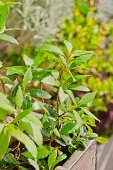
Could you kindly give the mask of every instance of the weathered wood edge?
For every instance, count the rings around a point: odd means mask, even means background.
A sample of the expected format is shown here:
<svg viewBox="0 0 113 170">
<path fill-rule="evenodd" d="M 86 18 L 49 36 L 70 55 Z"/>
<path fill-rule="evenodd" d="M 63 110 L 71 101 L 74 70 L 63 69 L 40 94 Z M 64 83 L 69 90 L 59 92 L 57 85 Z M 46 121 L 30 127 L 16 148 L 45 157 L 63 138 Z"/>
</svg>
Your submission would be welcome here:
<svg viewBox="0 0 113 170">
<path fill-rule="evenodd" d="M 75 151 L 63 165 L 64 166 L 60 166 L 55 169 L 56 170 L 71 170 L 86 153 L 89 149 L 97 148 L 96 147 L 96 142 L 97 141 L 93 140 L 91 141 L 90 141 L 88 145 L 84 151 Z M 96 157 L 96 153 L 97 153 L 95 150 L 95 159 Z M 95 170 L 96 168 L 96 161 L 95 163 Z"/>
<path fill-rule="evenodd" d="M 69 170 L 77 163 L 86 152 L 87 150 L 95 145 L 96 145 L 96 141 L 94 140 L 92 141 L 90 141 L 88 146 L 87 147 L 84 151 L 75 151 L 68 160 L 64 163 L 63 167 L 64 167 Z"/>
</svg>

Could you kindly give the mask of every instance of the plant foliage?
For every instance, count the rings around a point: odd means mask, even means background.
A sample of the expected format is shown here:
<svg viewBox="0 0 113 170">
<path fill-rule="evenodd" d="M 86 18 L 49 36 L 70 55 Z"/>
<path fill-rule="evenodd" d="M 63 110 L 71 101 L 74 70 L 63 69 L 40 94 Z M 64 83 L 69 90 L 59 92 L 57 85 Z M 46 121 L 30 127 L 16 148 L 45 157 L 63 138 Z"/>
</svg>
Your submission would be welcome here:
<svg viewBox="0 0 113 170">
<path fill-rule="evenodd" d="M 92 5 L 85 1 L 75 1 L 75 9 L 73 13 L 74 14 L 70 16 L 70 19 L 66 19 L 64 23 L 63 24 L 62 29 L 59 36 L 59 40 L 58 41 L 59 45 L 66 39 L 72 42 L 73 46 L 73 48 L 77 50 L 78 49 L 85 50 L 85 49 L 93 51 L 97 54 L 90 60 L 83 65 L 83 70 L 79 69 L 79 73 L 81 74 L 85 72 L 85 73 L 89 75 L 86 79 L 85 81 L 80 77 L 79 77 L 81 80 L 81 84 L 86 85 L 88 88 L 97 92 L 96 98 L 94 99 L 93 106 L 91 109 L 94 114 L 101 120 L 101 123 L 99 124 L 97 129 L 98 133 L 100 133 L 104 135 L 108 135 L 113 132 L 112 131 L 112 126 L 113 120 L 112 116 L 113 104 L 112 97 L 113 99 L 113 71 L 112 66 L 113 58 L 112 54 L 113 50 L 113 28 L 112 24 L 109 23 L 99 22 L 97 17 L 96 16 L 96 8 Z M 90 69 L 84 70 L 84 69 L 86 67 Z M 72 68 L 76 67 L 72 64 Z"/>
<path fill-rule="evenodd" d="M 14 168 L 27 170 L 34 167 L 37 170 L 53 170 L 60 163 L 76 150 L 85 148 L 88 140 L 96 138 L 101 141 L 104 139 L 98 137 L 98 135 L 94 133 L 91 127 L 95 126 L 95 120 L 98 120 L 89 110 L 96 93 L 89 92 L 80 98 L 75 97 L 72 90 L 86 92 L 90 90 L 85 87 L 80 85 L 79 80 L 82 76 L 82 78 L 87 75 L 78 75 L 77 72 L 78 67 L 80 68 L 84 62 L 87 62 L 90 58 L 94 56 L 94 52 L 88 51 L 82 51 L 74 50 L 71 43 L 65 40 L 64 44 L 67 52 L 65 52 L 53 45 L 46 44 L 37 48 L 37 56 L 40 55 L 44 59 L 39 63 L 37 65 L 37 60 L 29 58 L 28 56 L 23 55 L 24 64 L 20 66 L 14 66 L 6 67 L 1 62 L 1 71 L 0 78 L 1 82 L 0 105 L 0 168 L 3 169 L 15 169 Z M 4 24 L 5 22 L 5 16 L 4 18 Z"/>
</svg>

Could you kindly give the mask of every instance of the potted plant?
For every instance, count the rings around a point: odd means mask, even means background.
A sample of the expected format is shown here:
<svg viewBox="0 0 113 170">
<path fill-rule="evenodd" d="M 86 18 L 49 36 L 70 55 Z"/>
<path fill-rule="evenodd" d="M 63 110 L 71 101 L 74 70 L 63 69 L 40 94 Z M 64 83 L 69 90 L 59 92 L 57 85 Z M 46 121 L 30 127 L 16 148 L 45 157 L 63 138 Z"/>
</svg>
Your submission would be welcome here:
<svg viewBox="0 0 113 170">
<path fill-rule="evenodd" d="M 0 77 L 1 81 L 0 104 L 0 168 L 8 169 L 29 170 L 27 169 L 46 170 L 54 170 L 59 165 L 64 164 L 65 169 L 73 169 L 69 166 L 69 162 L 65 164 L 64 163 L 75 151 L 87 149 L 86 150 L 75 154 L 74 162 L 79 162 L 75 159 L 81 159 L 83 155 L 88 155 L 84 158 L 85 162 L 88 156 L 89 157 L 95 160 L 95 152 L 96 148 L 95 143 L 90 143 L 88 149 L 87 146 L 90 140 L 95 139 L 99 140 L 98 135 L 92 132 L 91 126 L 95 126 L 95 120 L 98 120 L 88 109 L 91 105 L 96 93 L 89 93 L 90 90 L 86 87 L 80 85 L 78 81 L 88 76 L 84 75 L 78 74 L 78 70 L 83 68 L 82 64 L 88 61 L 95 53 L 91 51 L 84 51 L 78 50 L 74 51 L 70 42 L 66 41 L 64 43 L 66 48 L 64 52 L 56 46 L 45 44 L 40 46 L 37 50 L 37 56 L 33 59 L 25 55 L 23 57 L 24 65 L 6 67 L 1 61 L 1 72 Z M 1 30 L 2 30 L 9 10 L 9 3 L 4 3 L 0 5 L 3 21 L 0 20 L 2 24 Z M 0 38 L 14 43 L 18 43 L 15 39 L 5 34 L 1 33 Z M 86 94 L 80 98 L 74 97 L 73 91 L 82 91 Z M 92 150 L 94 152 L 89 152 L 88 150 Z M 89 167 L 91 170 L 91 163 Z M 94 165 L 95 161 L 93 161 Z"/>
</svg>

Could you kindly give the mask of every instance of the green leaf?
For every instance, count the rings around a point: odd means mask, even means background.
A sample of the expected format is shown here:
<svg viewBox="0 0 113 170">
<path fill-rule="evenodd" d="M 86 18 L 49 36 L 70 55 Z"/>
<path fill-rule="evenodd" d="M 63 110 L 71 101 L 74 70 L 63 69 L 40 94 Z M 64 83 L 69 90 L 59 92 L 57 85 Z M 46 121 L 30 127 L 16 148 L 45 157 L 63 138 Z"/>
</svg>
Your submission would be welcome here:
<svg viewBox="0 0 113 170">
<path fill-rule="evenodd" d="M 67 135 L 62 135 L 62 138 L 66 145 L 70 145 L 72 143 L 72 139 L 69 135 L 65 134 Z"/>
<path fill-rule="evenodd" d="M 95 98 L 96 92 L 92 92 L 94 93 L 88 93 L 83 96 L 79 102 L 80 107 L 81 106 L 85 106 L 86 107 L 91 105 L 94 98 Z"/>
<path fill-rule="evenodd" d="M 22 84 L 24 91 L 28 83 L 30 83 L 32 79 L 32 74 L 31 67 L 29 67 L 24 76 L 24 78 Z"/>
<path fill-rule="evenodd" d="M 11 106 L 10 102 L 4 94 L 0 93 L 0 109 L 1 109 L 10 113 L 14 113 L 17 111 Z"/>
<path fill-rule="evenodd" d="M 54 165 L 55 166 L 68 157 L 67 156 L 66 154 L 62 154 L 59 156 L 58 157 L 55 162 Z"/>
<path fill-rule="evenodd" d="M 27 150 L 21 154 L 23 155 L 27 158 L 33 159 L 33 157 L 31 153 Z"/>
<path fill-rule="evenodd" d="M 68 53 L 71 54 L 72 48 L 72 44 L 66 40 L 65 39 L 64 43 L 66 46 L 68 50 Z"/>
<path fill-rule="evenodd" d="M 37 165 L 37 160 L 33 160 L 29 158 L 28 160 L 30 163 L 35 169 L 36 170 L 40 170 L 38 164 Z"/>
<path fill-rule="evenodd" d="M 60 137 L 60 134 L 58 130 L 57 129 L 56 127 L 53 131 L 54 134 L 58 137 Z"/>
<path fill-rule="evenodd" d="M 0 124 L 0 135 L 5 125 L 1 123 Z"/>
<path fill-rule="evenodd" d="M 7 67 L 7 75 L 20 74 L 24 75 L 24 73 L 26 69 L 24 66 L 10 66 L 12 67 Z"/>
<path fill-rule="evenodd" d="M 57 150 L 55 150 L 49 155 L 48 162 L 49 169 L 51 169 L 51 168 L 54 164 L 56 160 L 57 156 Z"/>
<path fill-rule="evenodd" d="M 89 111 L 84 108 L 81 108 L 86 114 L 98 121 L 100 120 L 93 114 Z"/>
<path fill-rule="evenodd" d="M 64 56 L 60 55 L 60 58 L 62 62 L 65 66 L 68 70 L 68 67 L 66 59 Z"/>
<path fill-rule="evenodd" d="M 6 19 L 7 19 L 9 12 L 9 8 L 6 4 L 2 4 L 2 6 L 0 3 L 0 30 L 2 30 L 4 28 Z"/>
<path fill-rule="evenodd" d="M 82 126 L 83 122 L 80 116 L 77 112 L 78 111 L 73 110 L 74 116 L 76 118 L 77 124 L 76 128 L 78 128 Z"/>
<path fill-rule="evenodd" d="M 32 122 L 34 123 L 38 126 L 42 127 L 42 123 L 41 122 L 38 118 L 37 116 L 36 118 L 36 116 L 32 114 L 29 114 L 25 117 L 28 119 Z"/>
<path fill-rule="evenodd" d="M 7 77 L 3 77 L 1 78 L 4 84 L 8 84 L 12 85 L 12 81 Z"/>
<path fill-rule="evenodd" d="M 42 53 L 38 53 L 34 58 L 34 65 L 38 66 L 42 63 L 43 59 L 43 57 Z"/>
<path fill-rule="evenodd" d="M 74 50 L 73 56 L 77 56 L 88 55 L 94 55 L 94 52 L 92 51 L 86 51 L 80 50 L 76 50 L 75 52 Z"/>
<path fill-rule="evenodd" d="M 13 43 L 19 45 L 18 41 L 16 39 L 9 35 L 5 34 L 0 34 L 0 40 L 9 41 L 7 42 Z"/>
<path fill-rule="evenodd" d="M 77 81 L 85 78 L 91 76 L 89 75 L 77 75 L 73 77 L 77 80 Z"/>
<path fill-rule="evenodd" d="M 79 57 L 72 59 L 72 64 L 70 65 L 70 69 L 73 69 L 77 67 L 78 66 L 79 66 L 84 63 L 88 61 L 88 60 L 95 54 L 91 52 L 91 53 L 88 54 L 88 53 L 80 55 Z"/>
<path fill-rule="evenodd" d="M 34 89 L 30 91 L 31 95 L 39 97 L 45 99 L 50 99 L 51 98 L 51 94 L 50 96 L 46 91 L 38 89 Z"/>
<path fill-rule="evenodd" d="M 100 137 L 102 136 L 96 138 L 97 143 L 98 142 L 104 144 L 108 143 L 108 139 L 104 137 Z"/>
<path fill-rule="evenodd" d="M 60 87 L 59 92 L 59 97 L 60 103 L 62 103 L 70 97 L 66 94 L 64 92 L 62 88 L 63 87 Z"/>
<path fill-rule="evenodd" d="M 9 104 L 0 102 L 0 109 L 4 109 L 3 110 L 13 114 L 14 113 L 17 111 L 10 105 Z"/>
<path fill-rule="evenodd" d="M 84 86 L 74 85 L 69 85 L 68 88 L 72 90 L 81 91 L 87 92 L 91 90 L 90 89 Z"/>
<path fill-rule="evenodd" d="M 66 92 L 69 96 L 73 103 L 76 105 L 76 100 L 74 95 L 72 91 L 70 90 L 66 90 Z"/>
<path fill-rule="evenodd" d="M 26 55 L 23 56 L 24 61 L 27 66 L 32 66 L 34 63 L 33 59 L 30 58 Z"/>
<path fill-rule="evenodd" d="M 22 106 L 23 100 L 23 93 L 21 87 L 20 85 L 16 94 L 15 101 L 16 99 L 16 105 L 18 108 L 19 110 Z"/>
<path fill-rule="evenodd" d="M 54 78 L 57 79 L 58 79 L 59 75 L 59 71 L 55 70 L 54 69 L 51 73 Z"/>
<path fill-rule="evenodd" d="M 0 110 L 0 120 L 6 120 L 7 116 L 5 115 L 7 114 L 5 110 L 1 109 Z"/>
<path fill-rule="evenodd" d="M 49 147 L 46 146 L 41 146 L 37 148 L 38 155 L 37 153 L 38 160 L 39 159 L 44 159 L 45 158 L 50 154 L 51 150 L 47 148 Z"/>
<path fill-rule="evenodd" d="M 2 131 L 0 135 L 0 159 L 4 159 L 3 158 L 8 148 L 10 140 L 10 135 L 6 126 Z"/>
<path fill-rule="evenodd" d="M 61 129 L 60 133 L 63 135 L 71 133 L 73 129 L 75 126 L 75 124 L 74 124 L 70 122 L 71 123 L 64 124 Z"/>
<path fill-rule="evenodd" d="M 39 80 L 40 81 L 46 77 L 50 75 L 50 71 L 42 69 L 40 69 L 33 72 L 33 80 L 37 80 L 35 81 Z"/>
<path fill-rule="evenodd" d="M 50 76 L 47 77 L 42 80 L 43 83 L 50 85 L 59 87 L 59 81 L 55 79 L 55 78 L 50 75 Z"/>
<path fill-rule="evenodd" d="M 32 122 L 28 119 L 25 117 L 21 120 L 20 125 L 20 127 L 27 132 L 28 135 L 34 140 L 37 145 L 41 146 L 43 142 L 43 139 L 41 131 L 41 126 L 36 124 Z"/>
<path fill-rule="evenodd" d="M 99 136 L 95 133 L 86 132 L 88 133 L 85 135 L 85 139 L 86 138 L 90 140 L 97 138 Z"/>
<path fill-rule="evenodd" d="M 29 110 L 25 110 L 17 115 L 17 116 L 13 121 L 14 123 L 19 121 L 31 112 L 31 109 L 27 109 Z"/>
<path fill-rule="evenodd" d="M 10 102 L 5 95 L 6 94 L 4 94 L 0 92 L 0 102 L 8 104 L 10 104 Z"/>
<path fill-rule="evenodd" d="M 39 52 L 49 52 L 52 53 L 50 52 L 57 54 L 63 55 L 64 56 L 63 52 L 57 47 L 53 45 L 45 44 L 41 46 L 37 49 Z"/>
<path fill-rule="evenodd" d="M 36 160 L 37 157 L 37 150 L 36 146 L 32 140 L 24 133 L 16 126 L 15 126 L 11 124 L 9 126 L 10 134 L 16 139 L 24 144 L 27 149 L 32 155 Z"/>
<path fill-rule="evenodd" d="M 48 58 L 49 60 L 57 63 L 57 62 L 60 63 L 61 59 L 60 61 L 60 57 L 59 59 L 55 54 L 48 53 Z"/>
</svg>

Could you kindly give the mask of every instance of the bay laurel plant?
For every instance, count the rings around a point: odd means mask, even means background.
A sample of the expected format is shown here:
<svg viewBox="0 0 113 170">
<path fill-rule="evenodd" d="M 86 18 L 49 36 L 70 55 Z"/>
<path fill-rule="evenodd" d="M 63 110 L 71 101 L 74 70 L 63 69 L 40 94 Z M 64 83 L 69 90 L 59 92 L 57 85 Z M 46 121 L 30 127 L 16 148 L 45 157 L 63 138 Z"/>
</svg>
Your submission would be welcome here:
<svg viewBox="0 0 113 170">
<path fill-rule="evenodd" d="M 94 91 L 92 94 L 88 88 L 80 85 L 79 80 L 88 76 L 86 75 L 77 75 L 76 73 L 78 68 L 80 68 L 82 64 L 90 59 L 95 53 L 91 51 L 84 51 L 78 50 L 74 51 L 70 42 L 66 41 L 64 43 L 67 50 L 66 54 L 57 47 L 55 46 L 46 44 L 41 46 L 37 49 L 37 58 L 32 59 L 25 55 L 23 57 L 24 65 L 5 67 L 1 64 L 1 75 L 0 74 L 1 81 L 0 104 L 0 160 L 1 158 L 0 164 L 1 168 L 6 167 L 14 168 L 15 167 L 23 169 L 29 169 L 31 164 L 36 170 L 41 169 L 52 170 L 61 162 L 76 150 L 85 148 L 87 144 L 88 140 L 96 138 L 98 139 L 97 134 L 93 133 L 91 127 L 95 125 L 95 120 L 98 120 L 88 109 L 91 105 L 96 93 Z M 89 92 L 80 98 L 74 97 L 73 91 L 80 91 Z M 6 73 L 2 75 L 2 70 Z"/>
<path fill-rule="evenodd" d="M 76 150 L 83 149 L 87 146 L 87 142 L 95 138 L 99 141 L 98 135 L 93 132 L 91 127 L 95 126 L 95 120 L 98 120 L 89 110 L 96 93 L 94 91 L 92 94 L 88 88 L 80 85 L 79 80 L 80 80 L 88 76 L 77 74 L 77 69 L 81 68 L 81 65 L 89 60 L 95 53 L 91 51 L 74 50 L 71 43 L 65 40 L 64 44 L 66 49 L 65 53 L 56 46 L 46 44 L 41 46 L 37 50 L 37 57 L 33 59 L 25 55 L 23 57 L 23 65 L 12 66 L 8 67 L 1 60 L 0 65 L 0 169 L 10 170 L 14 169 L 23 170 L 34 169 L 39 170 L 51 170 L 55 169 L 57 165 L 61 164 Z M 0 39 L 19 44 L 14 38 L 4 34 L 5 23 L 10 7 L 10 3 L 0 4 L 0 31 L 1 29 Z M 73 91 L 82 91 L 86 94 L 80 98 L 75 97 Z"/>
</svg>

